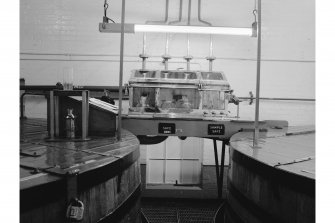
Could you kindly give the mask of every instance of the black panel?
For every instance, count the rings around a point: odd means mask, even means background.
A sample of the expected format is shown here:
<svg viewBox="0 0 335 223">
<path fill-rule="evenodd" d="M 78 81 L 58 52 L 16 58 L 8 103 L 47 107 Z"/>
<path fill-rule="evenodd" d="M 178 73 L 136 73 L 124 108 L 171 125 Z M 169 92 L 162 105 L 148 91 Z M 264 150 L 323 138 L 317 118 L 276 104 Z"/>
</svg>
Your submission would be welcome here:
<svg viewBox="0 0 335 223">
<path fill-rule="evenodd" d="M 225 126 L 222 124 L 208 124 L 208 135 L 224 135 L 225 133 Z"/>
<path fill-rule="evenodd" d="M 160 134 L 175 134 L 176 128 L 174 123 L 159 123 L 158 128 L 159 135 Z"/>
</svg>

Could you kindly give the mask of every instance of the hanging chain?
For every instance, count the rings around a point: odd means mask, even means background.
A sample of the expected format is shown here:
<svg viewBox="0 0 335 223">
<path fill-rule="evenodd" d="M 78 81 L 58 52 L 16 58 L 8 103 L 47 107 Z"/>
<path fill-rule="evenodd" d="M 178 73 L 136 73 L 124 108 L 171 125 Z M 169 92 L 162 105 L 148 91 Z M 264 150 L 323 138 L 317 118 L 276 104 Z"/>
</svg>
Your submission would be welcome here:
<svg viewBox="0 0 335 223">
<path fill-rule="evenodd" d="M 107 17 L 107 11 L 109 4 L 108 6 L 107 0 L 105 0 L 104 5 L 104 22 L 108 23 L 108 21 L 113 21 L 111 22 L 115 23 L 115 21 Z"/>
<path fill-rule="evenodd" d="M 257 9 L 254 9 L 253 12 L 254 17 L 254 21 L 257 22 Z"/>
<path fill-rule="evenodd" d="M 253 13 L 254 17 L 254 21 L 257 22 L 257 11 L 258 13 L 257 8 L 257 0 L 255 0 L 254 3 L 254 8 Z"/>
<path fill-rule="evenodd" d="M 107 0 L 105 0 L 104 7 L 104 16 L 107 17 L 107 13 L 108 5 Z"/>
</svg>

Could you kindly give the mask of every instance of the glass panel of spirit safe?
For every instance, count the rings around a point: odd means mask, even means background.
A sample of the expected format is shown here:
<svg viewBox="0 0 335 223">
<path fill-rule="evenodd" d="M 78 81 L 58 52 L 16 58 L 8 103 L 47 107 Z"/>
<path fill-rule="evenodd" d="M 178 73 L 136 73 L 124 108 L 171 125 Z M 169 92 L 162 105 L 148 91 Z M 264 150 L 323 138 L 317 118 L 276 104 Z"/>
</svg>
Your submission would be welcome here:
<svg viewBox="0 0 335 223">
<path fill-rule="evenodd" d="M 228 96 L 230 93 L 230 86 L 223 72 L 180 71 L 140 70 L 134 70 L 129 81 L 129 88 L 130 92 L 129 101 L 130 105 L 129 114 L 159 113 L 164 114 L 171 114 L 176 113 L 183 114 L 193 114 L 201 116 L 205 115 L 217 115 L 222 116 L 227 115 Z"/>
</svg>

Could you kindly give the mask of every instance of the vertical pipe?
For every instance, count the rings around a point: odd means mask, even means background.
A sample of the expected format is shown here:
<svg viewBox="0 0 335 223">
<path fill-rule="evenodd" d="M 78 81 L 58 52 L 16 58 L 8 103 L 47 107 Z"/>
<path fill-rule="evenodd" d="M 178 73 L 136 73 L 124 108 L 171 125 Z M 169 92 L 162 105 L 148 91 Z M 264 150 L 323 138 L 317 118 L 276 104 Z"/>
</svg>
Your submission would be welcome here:
<svg viewBox="0 0 335 223">
<path fill-rule="evenodd" d="M 124 48 L 124 32 L 125 14 L 125 1 L 127 0 L 122 0 L 122 5 L 121 24 L 121 31 L 120 50 L 120 59 L 119 78 L 119 99 L 118 97 L 119 102 L 118 119 L 118 124 L 117 139 L 120 140 L 121 140 L 121 132 L 122 122 L 121 124 L 122 118 L 122 93 L 123 75 L 123 66 Z"/>
<path fill-rule="evenodd" d="M 189 59 L 190 51 L 190 43 L 189 34 L 187 34 L 187 54 L 186 58 L 187 56 L 186 62 L 187 60 L 187 71 L 190 71 L 190 57 Z"/>
<path fill-rule="evenodd" d="M 166 0 L 166 4 L 165 8 L 166 6 L 165 11 L 165 18 L 164 23 L 167 23 L 168 19 L 168 16 L 169 12 L 168 14 L 169 8 L 169 0 Z"/>
<path fill-rule="evenodd" d="M 167 32 L 166 36 L 166 40 L 165 51 L 165 56 L 168 57 L 169 49 L 169 35 Z M 165 58 L 164 60 L 165 64 L 164 63 L 165 67 L 165 70 L 168 70 L 168 58 Z"/>
<path fill-rule="evenodd" d="M 190 45 L 189 34 L 187 34 L 187 56 L 191 55 L 190 54 Z"/>
<path fill-rule="evenodd" d="M 165 55 L 168 55 L 169 51 L 169 34 L 166 34 L 166 42 L 165 51 Z"/>
<path fill-rule="evenodd" d="M 212 72 L 212 68 L 213 60 L 212 61 L 213 55 L 213 46 L 212 35 L 210 35 L 210 49 L 209 64 L 209 71 Z"/>
<path fill-rule="evenodd" d="M 142 61 L 142 70 L 145 70 L 146 68 L 146 58 L 143 58 Z"/>
<path fill-rule="evenodd" d="M 169 8 L 169 0 L 166 0 L 165 9 L 165 19 L 162 21 L 146 21 L 145 24 L 162 24 L 162 23 L 166 24 L 168 20 Z"/>
<path fill-rule="evenodd" d="M 179 10 L 179 16 L 178 20 L 169 22 L 168 24 L 170 25 L 173 24 L 180 22 L 181 22 L 182 18 L 182 12 L 183 4 L 183 0 L 178 0 L 180 1 Z"/>
<path fill-rule="evenodd" d="M 213 46 L 212 35 L 210 35 L 210 57 L 214 56 L 213 55 Z"/>
<path fill-rule="evenodd" d="M 261 0 L 258 0 L 258 21 L 257 38 L 258 42 L 257 43 L 257 71 L 256 90 L 256 95 L 255 114 L 255 128 L 254 135 L 253 146 L 256 147 L 258 146 L 259 130 L 259 102 L 260 82 L 261 62 Z"/>
<path fill-rule="evenodd" d="M 212 24 L 208 22 L 201 19 L 201 0 L 198 0 L 198 21 L 205 24 L 209 26 L 212 26 Z"/>
<path fill-rule="evenodd" d="M 191 11 L 191 2 L 193 1 L 189 0 L 188 13 L 188 23 L 186 24 L 190 25 Z"/>
<path fill-rule="evenodd" d="M 145 56 L 146 48 L 146 33 L 143 33 L 143 42 L 142 57 L 143 55 L 142 60 L 142 68 L 143 70 L 146 69 L 146 58 L 143 56 Z"/>
<path fill-rule="evenodd" d="M 143 44 L 142 53 L 145 54 L 146 48 L 146 33 L 143 33 Z"/>
</svg>

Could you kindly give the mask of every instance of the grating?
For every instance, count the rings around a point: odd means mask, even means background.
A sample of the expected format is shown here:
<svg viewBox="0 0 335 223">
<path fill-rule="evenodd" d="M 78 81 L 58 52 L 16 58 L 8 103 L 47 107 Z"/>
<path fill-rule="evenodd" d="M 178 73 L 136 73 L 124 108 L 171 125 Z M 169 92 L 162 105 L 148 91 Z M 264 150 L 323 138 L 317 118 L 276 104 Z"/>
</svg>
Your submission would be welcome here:
<svg viewBox="0 0 335 223">
<path fill-rule="evenodd" d="M 156 200 L 152 201 L 142 201 L 142 212 L 147 219 L 149 223 L 186 223 L 190 222 L 199 223 L 214 223 L 214 219 L 216 212 L 221 204 L 220 202 L 192 201 L 172 201 L 167 202 L 162 200 Z"/>
</svg>

